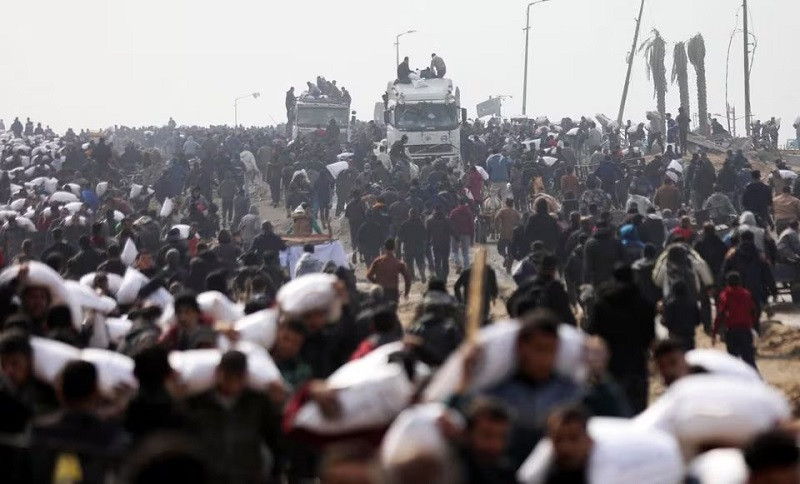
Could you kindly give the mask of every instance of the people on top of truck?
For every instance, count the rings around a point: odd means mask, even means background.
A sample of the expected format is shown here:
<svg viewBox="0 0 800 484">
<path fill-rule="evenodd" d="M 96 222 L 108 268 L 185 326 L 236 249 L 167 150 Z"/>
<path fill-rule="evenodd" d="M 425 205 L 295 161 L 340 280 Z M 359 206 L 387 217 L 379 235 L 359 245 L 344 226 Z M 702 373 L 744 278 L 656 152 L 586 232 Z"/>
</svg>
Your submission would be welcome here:
<svg viewBox="0 0 800 484">
<path fill-rule="evenodd" d="M 409 66 L 409 59 L 407 55 L 397 67 L 397 79 L 396 83 L 406 84 L 410 84 L 410 80 L 409 76 L 412 72 Z"/>
<path fill-rule="evenodd" d="M 446 73 L 446 65 L 443 59 L 439 56 L 432 52 L 431 57 L 430 70 L 436 78 L 443 78 Z"/>
<path fill-rule="evenodd" d="M 310 97 L 317 98 L 321 96 L 322 95 L 322 91 L 317 86 L 310 82 L 307 82 L 308 92 L 307 90 L 307 95 Z"/>
<path fill-rule="evenodd" d="M 340 89 L 336 86 L 336 80 L 334 80 L 330 82 L 329 86 L 328 93 L 327 93 L 330 98 L 336 100 L 341 99 L 342 95 L 342 93 Z"/>
</svg>

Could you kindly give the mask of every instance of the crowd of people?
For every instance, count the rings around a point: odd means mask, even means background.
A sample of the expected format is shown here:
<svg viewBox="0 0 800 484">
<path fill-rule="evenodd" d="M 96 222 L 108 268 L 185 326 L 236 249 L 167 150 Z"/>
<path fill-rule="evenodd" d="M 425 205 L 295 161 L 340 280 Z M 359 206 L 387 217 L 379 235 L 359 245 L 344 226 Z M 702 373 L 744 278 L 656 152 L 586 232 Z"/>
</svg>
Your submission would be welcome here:
<svg viewBox="0 0 800 484">
<path fill-rule="evenodd" d="M 171 118 L 167 126 L 56 133 L 17 122 L 0 135 L 0 221 L 0 330 L 0 470 L 4 482 L 118 482 L 301 483 L 475 483 L 682 482 L 695 458 L 717 447 L 734 447 L 737 462 L 751 483 L 796 483 L 800 458 L 788 403 L 758 378 L 754 340 L 769 297 L 777 297 L 776 268 L 800 265 L 800 181 L 780 160 L 765 180 L 742 152 L 730 153 L 718 171 L 704 151 L 690 155 L 680 112 L 676 137 L 660 137 L 660 121 L 652 119 L 648 134 L 590 120 L 466 122 L 461 126 L 461 162 L 409 158 L 403 138 L 391 146 L 380 145 L 386 134 L 374 123 L 353 122 L 353 141 L 342 154 L 338 133 L 328 127 L 289 142 L 284 128 L 179 127 Z M 596 459 L 607 439 L 593 424 L 606 418 L 625 429 L 622 434 L 667 443 L 668 456 L 616 459 L 619 480 L 598 480 Z M 474 264 L 470 247 L 482 238 L 494 241 L 503 266 L 485 268 L 480 330 L 465 324 Z M 323 259 L 316 254 L 314 233 L 333 232 L 340 217 L 353 259 L 346 265 Z M 734 404 L 717 396 L 746 384 L 749 401 L 747 410 L 722 412 L 703 427 L 703 398 Z M 282 233 L 304 240 L 303 254 L 291 273 L 280 255 L 288 249 Z M 695 350 L 698 327 L 728 348 L 709 357 Z M 682 419 L 648 425 L 654 412 L 673 412 L 678 404 L 695 430 L 688 439 Z M 656 462 L 671 462 L 668 475 L 630 478 Z M 667 392 L 651 406 L 651 363 Z M 407 322 L 398 314 L 415 286 L 420 295 Z M 529 472 L 539 451 L 551 453 L 538 479 Z M 686 400 L 693 383 L 703 381 L 709 393 Z M 330 92 L 335 85 L 321 78 L 307 88 Z M 430 70 L 444 76 L 444 62 L 434 54 Z M 501 295 L 507 271 L 517 287 Z M 658 338 L 658 323 L 669 335 Z"/>
</svg>

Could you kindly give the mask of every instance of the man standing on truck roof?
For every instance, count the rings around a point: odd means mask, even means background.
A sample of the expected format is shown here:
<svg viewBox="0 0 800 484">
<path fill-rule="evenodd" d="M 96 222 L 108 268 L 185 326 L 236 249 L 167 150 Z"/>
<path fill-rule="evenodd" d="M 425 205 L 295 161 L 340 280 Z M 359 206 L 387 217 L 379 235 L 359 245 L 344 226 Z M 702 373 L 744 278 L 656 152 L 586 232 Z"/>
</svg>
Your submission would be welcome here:
<svg viewBox="0 0 800 484">
<path fill-rule="evenodd" d="M 290 126 L 293 122 L 293 111 L 296 104 L 296 99 L 294 91 L 294 87 L 290 87 L 290 89 L 286 92 L 285 105 L 287 113 L 287 119 Z"/>
<path fill-rule="evenodd" d="M 446 64 L 442 58 L 433 53 L 431 56 L 430 70 L 434 73 L 436 78 L 444 78 L 446 71 Z"/>
</svg>

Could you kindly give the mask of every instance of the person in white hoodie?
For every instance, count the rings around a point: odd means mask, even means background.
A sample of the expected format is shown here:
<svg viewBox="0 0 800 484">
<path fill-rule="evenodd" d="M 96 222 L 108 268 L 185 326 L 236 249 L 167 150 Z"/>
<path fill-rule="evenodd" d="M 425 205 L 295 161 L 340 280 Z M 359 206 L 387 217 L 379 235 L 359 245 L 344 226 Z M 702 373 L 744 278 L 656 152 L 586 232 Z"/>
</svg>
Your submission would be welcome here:
<svg viewBox="0 0 800 484">
<path fill-rule="evenodd" d="M 249 213 L 242 218 L 237 229 L 240 230 L 242 242 L 244 247 L 250 247 L 254 238 L 260 233 L 260 229 L 261 221 L 259 211 L 257 205 L 251 205 Z"/>
<path fill-rule="evenodd" d="M 323 266 L 323 262 L 316 258 L 314 254 L 315 248 L 313 244 L 306 244 L 303 248 L 303 253 L 295 265 L 293 277 L 296 278 L 306 274 L 322 272 Z"/>
<path fill-rule="evenodd" d="M 188 158 L 192 158 L 196 156 L 199 151 L 201 147 L 200 144 L 195 141 L 193 136 L 189 136 L 186 141 L 183 145 L 183 151 L 184 155 Z"/>
<path fill-rule="evenodd" d="M 751 231 L 754 235 L 754 241 L 759 252 L 763 254 L 765 251 L 765 230 L 757 225 L 755 215 L 749 211 L 745 211 L 740 216 L 739 221 L 739 225 L 736 229 L 736 233 L 740 234 L 745 231 Z"/>
</svg>

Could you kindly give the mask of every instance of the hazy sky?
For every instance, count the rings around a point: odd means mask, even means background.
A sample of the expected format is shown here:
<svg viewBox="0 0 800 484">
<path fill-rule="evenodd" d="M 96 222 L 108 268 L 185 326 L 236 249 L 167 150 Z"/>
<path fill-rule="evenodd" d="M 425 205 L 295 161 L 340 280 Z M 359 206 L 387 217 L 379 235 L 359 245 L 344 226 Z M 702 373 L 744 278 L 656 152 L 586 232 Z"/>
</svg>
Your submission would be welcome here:
<svg viewBox="0 0 800 484">
<path fill-rule="evenodd" d="M 411 0 L 392 2 L 369 0 L 308 1 L 202 0 L 41 0 L 7 2 L 3 8 L 3 26 L 0 30 L 0 115 L 8 125 L 15 115 L 32 117 L 56 128 L 104 127 L 117 123 L 131 125 L 164 124 L 171 115 L 180 124 L 232 124 L 234 97 L 258 90 L 263 97 L 240 102 L 239 121 L 247 125 L 267 125 L 285 119 L 284 94 L 290 85 L 299 89 L 320 73 L 348 88 L 360 119 L 372 119 L 373 107 L 395 72 L 394 35 L 412 28 L 420 32 L 401 39 L 401 56 L 410 55 L 412 67 L 425 67 L 434 51 L 447 62 L 448 74 L 461 89 L 463 103 L 473 117 L 476 104 L 491 95 L 514 95 L 504 106 L 506 115 L 521 113 L 525 9 L 527 1 Z M 639 0 L 553 0 L 531 8 L 531 44 L 528 113 L 556 118 L 604 113 L 616 118 Z M 800 111 L 800 63 L 797 32 L 800 4 L 797 0 L 751 1 L 751 26 L 759 41 L 752 76 L 752 105 L 754 116 L 764 119 L 772 115 L 784 118 L 781 143 L 794 134 L 791 124 Z M 702 32 L 706 41 L 710 113 L 724 114 L 726 54 L 740 0 L 647 0 L 642 27 L 642 40 L 656 27 L 669 43 L 666 69 L 672 70 L 672 43 Z M 636 56 L 626 119 L 642 120 L 645 110 L 654 109 L 651 84 L 646 80 L 644 58 Z M 736 36 L 731 52 L 730 100 L 744 114 L 741 35 Z M 669 86 L 668 110 L 677 112 L 678 86 Z M 691 71 L 692 112 L 696 112 L 695 76 Z"/>
</svg>

